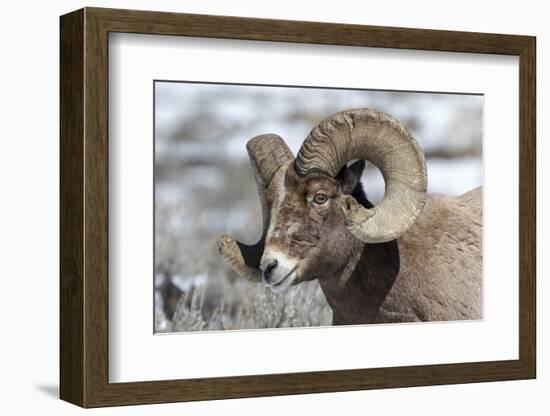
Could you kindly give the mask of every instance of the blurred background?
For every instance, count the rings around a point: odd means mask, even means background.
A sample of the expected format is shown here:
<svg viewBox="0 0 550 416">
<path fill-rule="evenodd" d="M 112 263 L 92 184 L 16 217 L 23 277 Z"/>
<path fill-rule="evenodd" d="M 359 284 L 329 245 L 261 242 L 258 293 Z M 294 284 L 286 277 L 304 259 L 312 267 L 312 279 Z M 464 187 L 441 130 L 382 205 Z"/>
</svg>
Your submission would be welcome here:
<svg viewBox="0 0 550 416">
<path fill-rule="evenodd" d="M 223 232 L 248 244 L 258 241 L 261 231 L 261 212 L 254 180 L 245 146 L 247 141 L 258 134 L 273 133 L 280 135 L 295 154 L 311 129 L 327 116 L 346 109 L 367 107 L 388 113 L 400 120 L 418 141 L 427 159 L 429 192 L 450 195 L 459 195 L 482 184 L 482 160 L 483 96 L 476 95 L 311 88 L 189 83 L 181 82 L 155 82 L 155 332 L 171 332 L 318 326 L 332 325 L 332 313 L 317 282 L 302 283 L 283 294 L 276 294 L 258 284 L 253 284 L 237 277 L 223 262 L 216 249 L 216 240 Z M 375 204 L 384 197 L 383 177 L 374 166 L 368 165 L 362 179 L 368 198 Z"/>
</svg>

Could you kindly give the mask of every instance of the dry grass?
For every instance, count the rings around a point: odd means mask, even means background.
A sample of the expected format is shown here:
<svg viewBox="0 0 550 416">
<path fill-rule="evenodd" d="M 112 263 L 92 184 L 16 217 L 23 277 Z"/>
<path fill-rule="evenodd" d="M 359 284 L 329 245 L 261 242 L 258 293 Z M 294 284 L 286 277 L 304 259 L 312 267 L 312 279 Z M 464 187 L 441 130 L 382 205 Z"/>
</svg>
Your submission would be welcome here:
<svg viewBox="0 0 550 416">
<path fill-rule="evenodd" d="M 332 325 L 332 313 L 317 282 L 307 283 L 294 288 L 283 294 L 275 293 L 259 284 L 238 281 L 230 282 L 225 279 L 217 281 L 213 279 L 207 283 L 181 295 L 172 320 L 165 325 L 161 332 L 172 332 L 272 328 L 322 326 Z M 157 320 L 163 320 L 163 316 L 157 316 Z M 162 314 L 162 310 L 157 310 L 157 314 Z"/>
</svg>

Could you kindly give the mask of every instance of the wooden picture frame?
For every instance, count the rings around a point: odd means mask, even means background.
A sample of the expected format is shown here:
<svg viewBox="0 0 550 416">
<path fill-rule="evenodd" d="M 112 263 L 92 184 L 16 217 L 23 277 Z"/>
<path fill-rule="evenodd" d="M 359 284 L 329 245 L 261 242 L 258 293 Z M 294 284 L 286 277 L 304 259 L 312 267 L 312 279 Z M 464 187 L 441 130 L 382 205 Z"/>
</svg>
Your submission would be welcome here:
<svg viewBox="0 0 550 416">
<path fill-rule="evenodd" d="M 91 8 L 86 8 L 62 16 L 60 20 L 61 110 L 60 130 L 61 140 L 60 169 L 61 205 L 60 226 L 60 395 L 62 399 L 83 407 L 91 407 L 312 393 L 536 378 L 536 274 L 536 153 L 535 144 L 536 112 L 535 65 L 536 42 L 535 37 L 508 35 L 428 30 L 215 16 Z M 124 383 L 109 383 L 108 373 L 108 116 L 108 36 L 110 32 L 339 45 L 472 53 L 512 55 L 519 57 L 520 76 L 519 107 L 520 132 L 519 231 L 519 359 L 515 360 L 348 370 Z"/>
</svg>

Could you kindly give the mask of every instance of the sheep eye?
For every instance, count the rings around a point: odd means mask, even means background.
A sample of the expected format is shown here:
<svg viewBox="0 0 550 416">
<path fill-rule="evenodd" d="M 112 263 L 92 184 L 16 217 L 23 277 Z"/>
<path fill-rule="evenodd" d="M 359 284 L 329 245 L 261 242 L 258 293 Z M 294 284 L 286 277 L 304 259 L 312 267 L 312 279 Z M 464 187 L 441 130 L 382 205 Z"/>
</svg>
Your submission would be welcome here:
<svg viewBox="0 0 550 416">
<path fill-rule="evenodd" d="M 317 204 L 321 205 L 327 202 L 328 201 L 328 197 L 327 194 L 323 193 L 317 193 L 314 197 L 314 202 Z"/>
</svg>

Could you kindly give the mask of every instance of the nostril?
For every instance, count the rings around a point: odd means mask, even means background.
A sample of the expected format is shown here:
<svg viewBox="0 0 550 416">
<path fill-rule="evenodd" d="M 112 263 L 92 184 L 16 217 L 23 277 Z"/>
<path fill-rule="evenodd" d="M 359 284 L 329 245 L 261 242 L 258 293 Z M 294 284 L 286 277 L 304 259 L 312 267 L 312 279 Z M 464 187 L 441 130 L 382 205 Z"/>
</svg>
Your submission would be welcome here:
<svg viewBox="0 0 550 416">
<path fill-rule="evenodd" d="M 270 272 L 276 267 L 278 263 L 277 260 L 273 260 L 272 262 L 267 265 L 266 271 Z"/>
<path fill-rule="evenodd" d="M 263 272 L 264 279 L 268 282 L 269 282 L 271 276 L 271 272 L 276 268 L 278 263 L 277 260 L 273 260 L 273 261 L 266 265 L 265 269 Z"/>
</svg>

